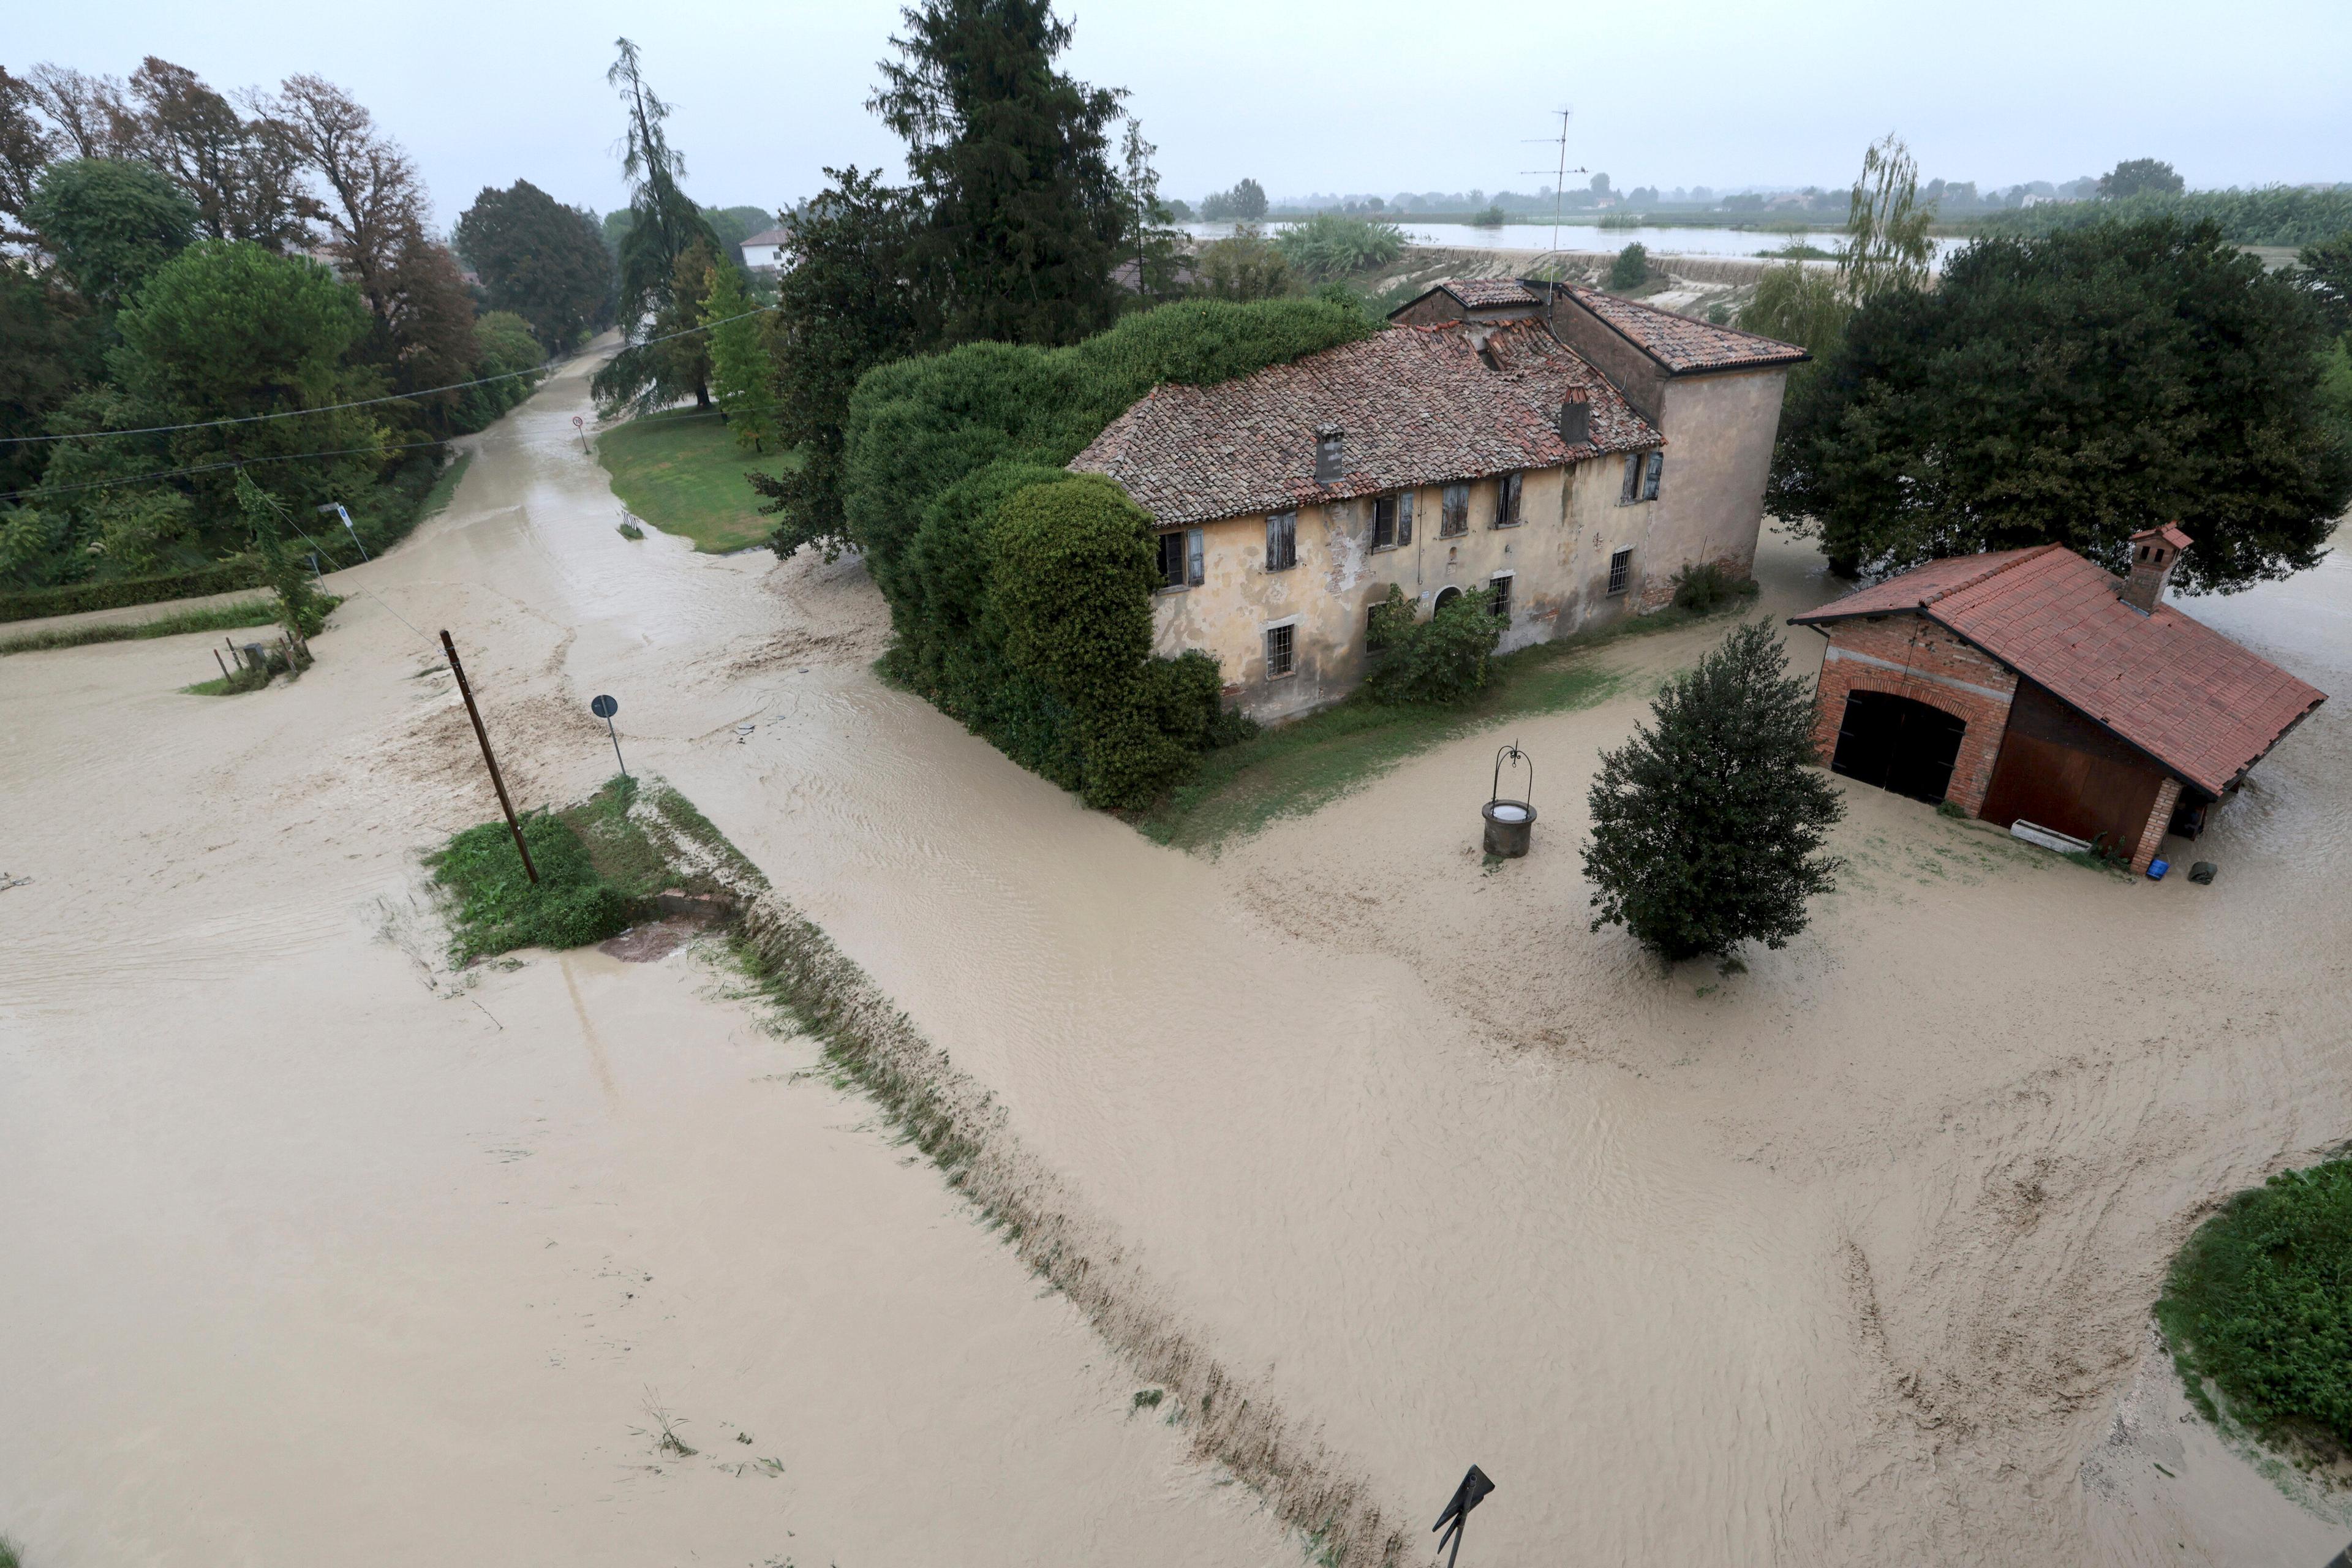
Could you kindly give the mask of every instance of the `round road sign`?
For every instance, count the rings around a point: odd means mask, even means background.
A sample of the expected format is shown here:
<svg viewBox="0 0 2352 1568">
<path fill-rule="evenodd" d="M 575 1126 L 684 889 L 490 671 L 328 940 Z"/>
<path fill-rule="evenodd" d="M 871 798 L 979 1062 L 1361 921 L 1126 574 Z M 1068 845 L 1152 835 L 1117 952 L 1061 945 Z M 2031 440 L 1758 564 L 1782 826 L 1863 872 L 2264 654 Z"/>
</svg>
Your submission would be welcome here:
<svg viewBox="0 0 2352 1568">
<path fill-rule="evenodd" d="M 591 709 L 594 716 L 610 720 L 617 711 L 617 700 L 609 695 L 598 695 L 592 700 Z"/>
</svg>

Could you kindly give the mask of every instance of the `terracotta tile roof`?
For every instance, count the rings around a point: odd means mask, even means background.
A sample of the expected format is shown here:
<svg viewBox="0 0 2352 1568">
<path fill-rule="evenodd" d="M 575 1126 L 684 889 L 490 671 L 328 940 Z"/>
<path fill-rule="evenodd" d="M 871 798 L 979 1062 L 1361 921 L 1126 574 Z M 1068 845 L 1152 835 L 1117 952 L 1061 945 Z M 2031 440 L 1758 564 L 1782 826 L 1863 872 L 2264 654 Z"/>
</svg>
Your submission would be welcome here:
<svg viewBox="0 0 2352 1568">
<path fill-rule="evenodd" d="M 2158 528 L 2143 531 L 2131 536 L 2131 541 L 2136 543 L 2146 539 L 2160 539 L 2177 552 L 2190 547 L 2191 540 L 2176 523 L 2168 522 Z"/>
<path fill-rule="evenodd" d="M 1663 447 L 1665 441 L 1590 363 L 1562 345 L 1537 321 L 1487 326 L 1463 323 L 1399 328 L 1213 386 L 1161 385 L 1121 415 L 1068 466 L 1116 479 L 1164 527 L 1568 463 L 1606 453 Z M 1559 406 L 1570 388 L 1581 388 L 1589 397 L 1591 439 L 1570 450 L 1559 437 Z M 1332 425 L 1343 430 L 1344 475 L 1327 486 L 1314 480 L 1316 432 Z"/>
<path fill-rule="evenodd" d="M 2060 545 L 1940 560 L 1845 596 L 1793 622 L 1815 625 L 1865 615 L 1919 611 L 2018 670 L 2210 795 L 2220 795 L 2326 698 L 2325 694 L 2169 605 L 2144 616 L 2119 600 L 2117 578 Z"/>
<path fill-rule="evenodd" d="M 1804 349 L 1752 333 L 1704 322 L 1580 285 L 1562 285 L 1565 293 L 1675 374 L 1799 363 L 1810 357 Z"/>
<path fill-rule="evenodd" d="M 1532 306 L 1539 302 L 1537 296 L 1514 279 L 1449 279 L 1438 283 L 1434 288 L 1445 291 L 1466 309 L 1486 309 L 1519 305 Z"/>
</svg>

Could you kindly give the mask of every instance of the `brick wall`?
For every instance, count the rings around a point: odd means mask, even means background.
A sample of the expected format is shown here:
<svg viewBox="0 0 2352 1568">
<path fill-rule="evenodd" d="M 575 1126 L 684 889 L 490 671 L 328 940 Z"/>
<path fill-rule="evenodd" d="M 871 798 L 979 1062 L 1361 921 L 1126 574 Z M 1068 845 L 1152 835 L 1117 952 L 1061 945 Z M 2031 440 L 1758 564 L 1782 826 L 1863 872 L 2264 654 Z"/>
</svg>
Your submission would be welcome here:
<svg viewBox="0 0 2352 1568">
<path fill-rule="evenodd" d="M 2133 855 L 2131 868 L 2135 874 L 2145 873 L 2156 857 L 2179 801 L 2182 782 L 2177 777 L 2168 776 L 2161 784 Z"/>
<path fill-rule="evenodd" d="M 1958 636 L 1916 614 L 1832 623 L 1817 688 L 1815 745 L 1824 766 L 1834 754 L 1847 693 L 1857 689 L 1899 695 L 1937 707 L 1963 720 L 1967 726 L 1946 798 L 1973 816 L 1980 810 L 1990 785 L 2016 687 L 2016 674 L 2002 663 L 1966 644 Z"/>
</svg>

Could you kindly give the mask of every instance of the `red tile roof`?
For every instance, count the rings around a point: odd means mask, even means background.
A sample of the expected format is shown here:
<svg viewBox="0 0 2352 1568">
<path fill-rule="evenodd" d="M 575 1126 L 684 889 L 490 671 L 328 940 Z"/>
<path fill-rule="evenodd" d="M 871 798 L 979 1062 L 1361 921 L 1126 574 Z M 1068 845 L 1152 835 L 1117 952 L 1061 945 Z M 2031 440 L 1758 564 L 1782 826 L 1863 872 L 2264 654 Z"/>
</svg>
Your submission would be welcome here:
<svg viewBox="0 0 2352 1568">
<path fill-rule="evenodd" d="M 1121 415 L 1068 466 L 1075 470 L 1104 473 L 1166 527 L 1568 463 L 1606 453 L 1663 447 L 1664 439 L 1593 366 L 1564 346 L 1538 321 L 1488 326 L 1463 323 L 1399 328 L 1210 387 L 1162 384 Z M 1591 438 L 1571 449 L 1559 437 L 1559 407 L 1571 387 L 1586 391 Z M 1314 480 L 1316 432 L 1332 425 L 1343 430 L 1343 476 L 1327 486 Z"/>
<path fill-rule="evenodd" d="M 1792 621 L 1816 625 L 1866 615 L 1920 612 L 2028 677 L 2208 794 L 2219 795 L 2325 699 L 2325 694 L 2178 610 L 2163 605 L 2145 616 L 2120 601 L 2117 579 L 2081 556 L 2055 544 L 1941 560 L 1855 592 Z"/>
<path fill-rule="evenodd" d="M 1517 305 L 1533 306 L 1539 302 L 1537 296 L 1514 279 L 1447 279 L 1434 286 L 1449 294 L 1466 309 L 1489 309 Z"/>
<path fill-rule="evenodd" d="M 1583 286 L 1564 284 L 1561 290 L 1674 374 L 1800 363 L 1811 356 L 1802 348 L 1728 327 L 1704 322 Z"/>
</svg>

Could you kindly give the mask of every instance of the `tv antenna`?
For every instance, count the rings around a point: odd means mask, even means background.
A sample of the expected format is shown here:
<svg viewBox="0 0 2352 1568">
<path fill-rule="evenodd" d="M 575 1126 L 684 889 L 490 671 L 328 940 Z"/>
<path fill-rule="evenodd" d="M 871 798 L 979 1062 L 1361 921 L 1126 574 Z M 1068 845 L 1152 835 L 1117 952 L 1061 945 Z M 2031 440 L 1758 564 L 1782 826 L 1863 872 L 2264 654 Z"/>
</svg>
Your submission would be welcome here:
<svg viewBox="0 0 2352 1568">
<path fill-rule="evenodd" d="M 1559 248 L 1558 232 L 1559 226 L 1565 175 L 1569 173 L 1584 174 L 1590 172 L 1582 166 L 1570 170 L 1565 163 L 1569 124 L 1573 110 L 1565 109 L 1554 111 L 1561 120 L 1557 138 L 1524 139 L 1530 143 L 1557 142 L 1558 156 L 1553 189 L 1555 194 L 1555 213 L 1551 234 L 1551 250 L 1556 253 Z M 1520 171 L 1524 174 L 1539 174 L 1545 171 L 1536 169 Z"/>
</svg>

